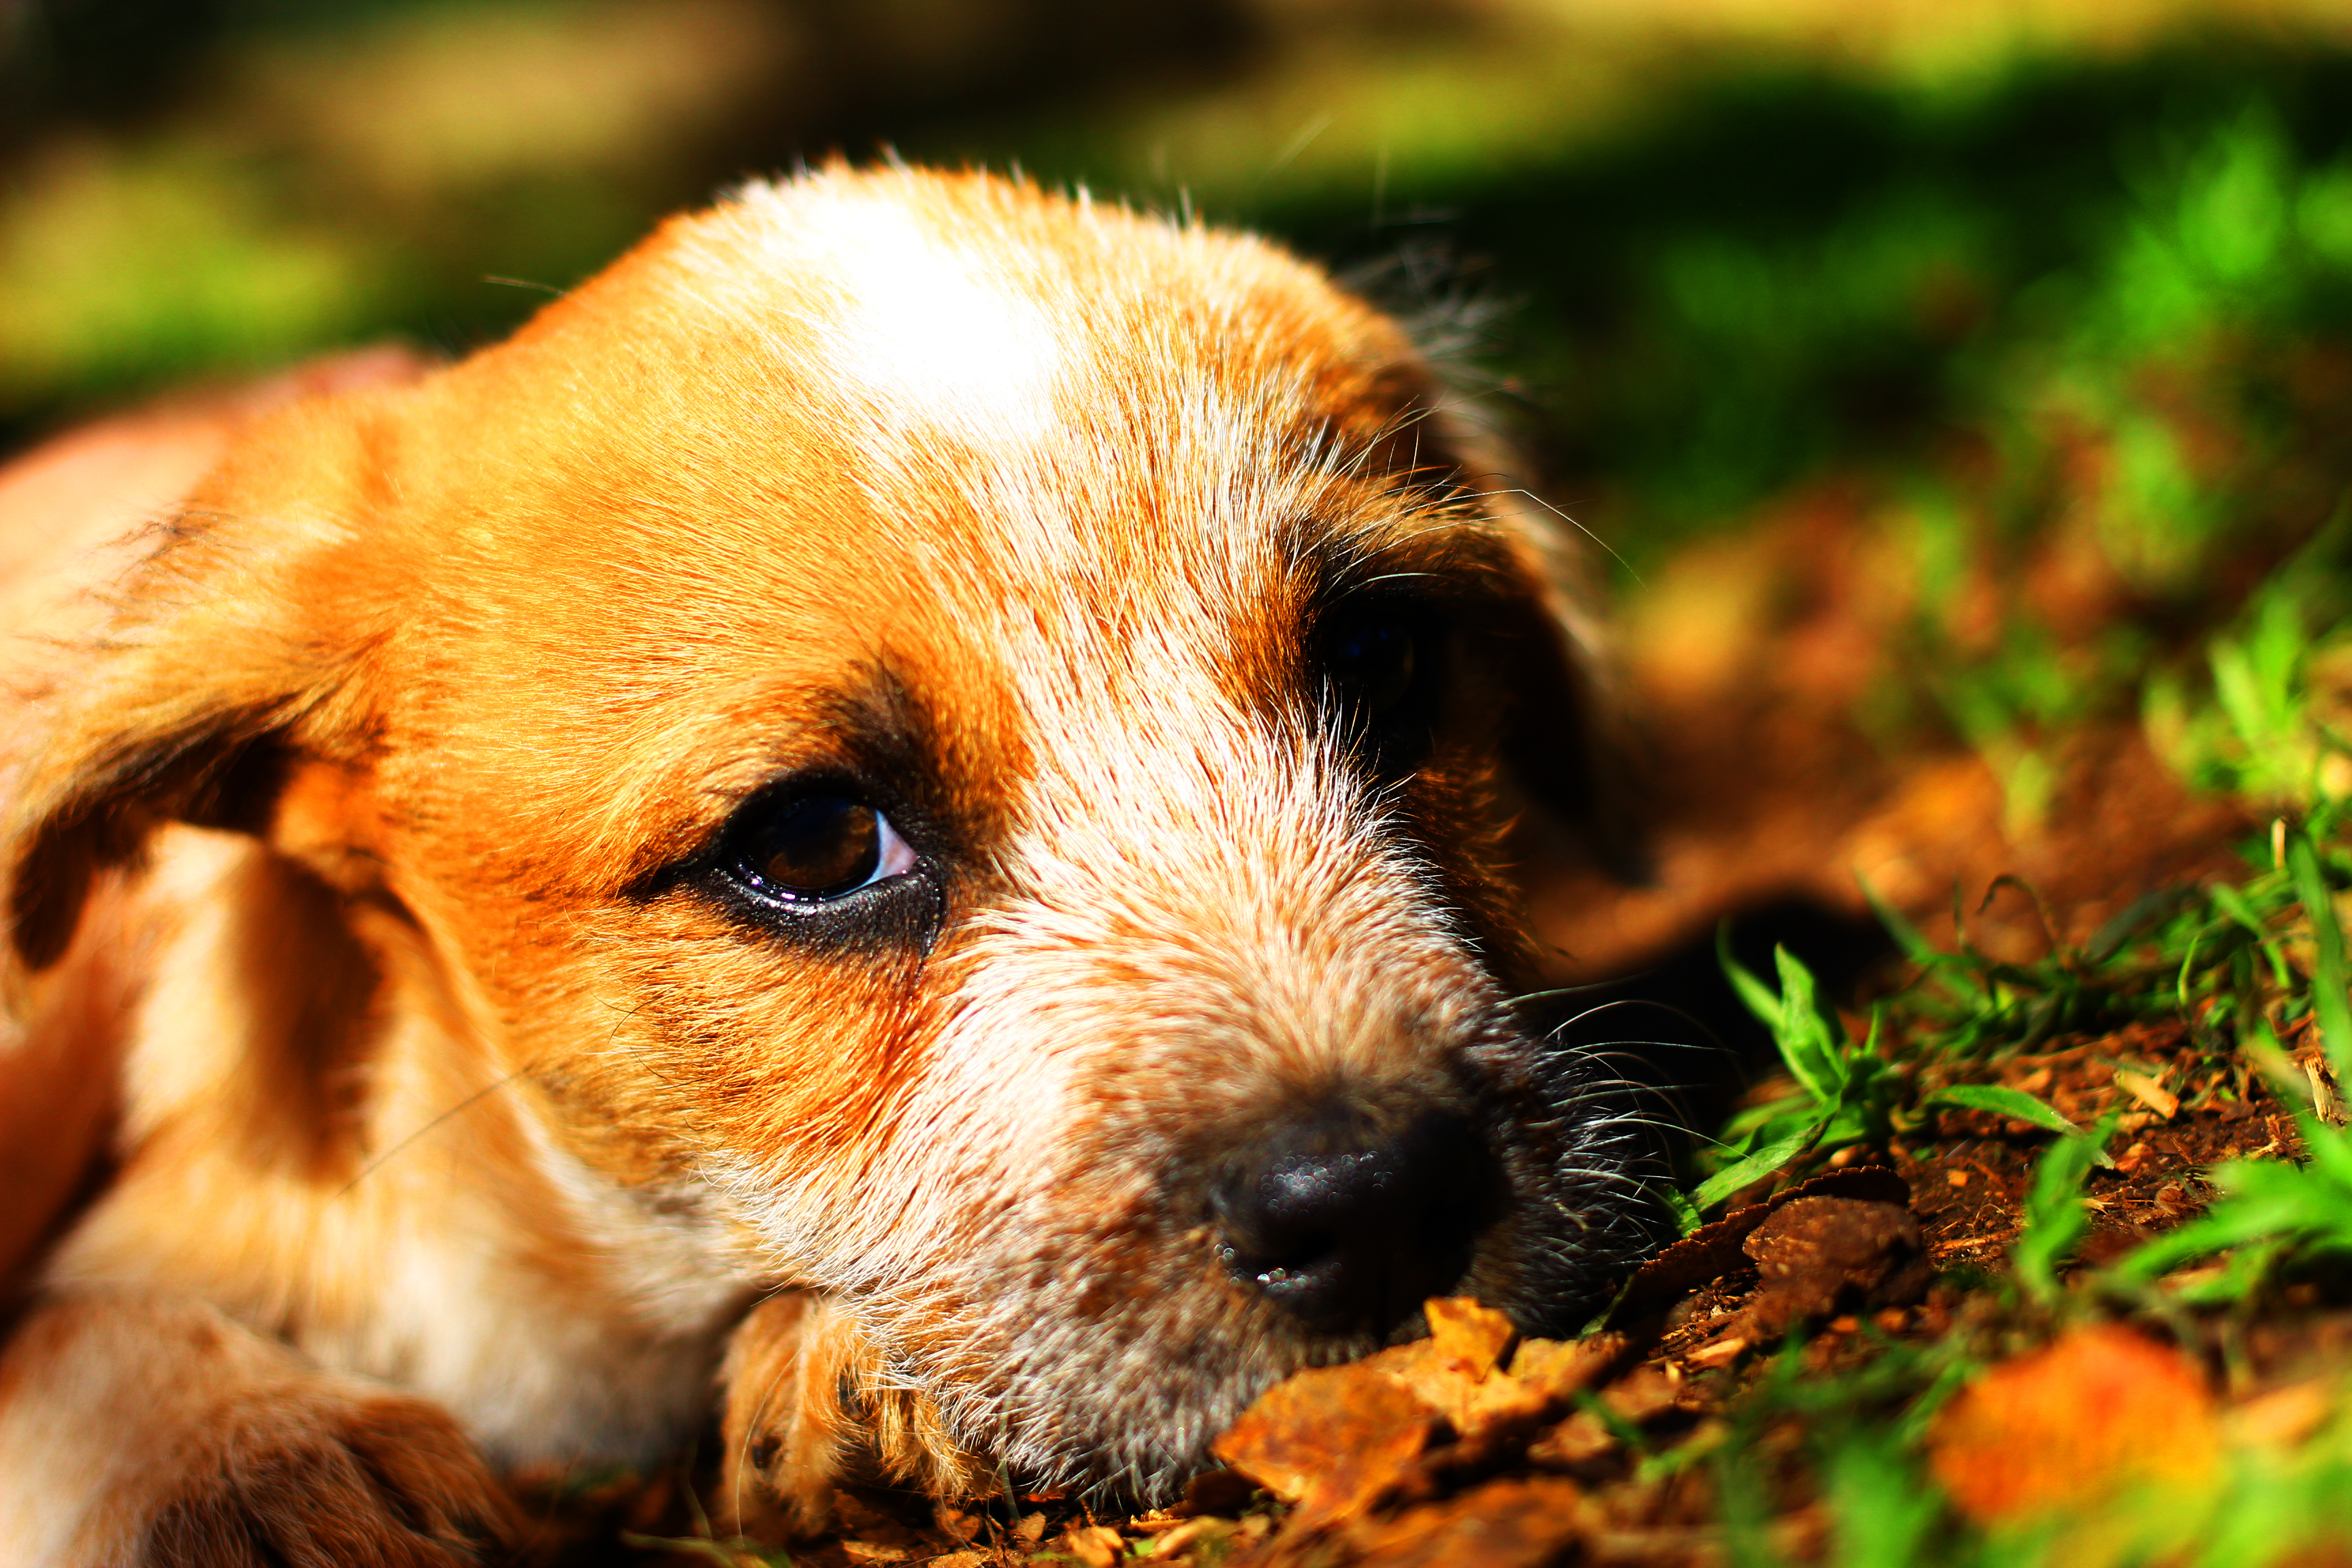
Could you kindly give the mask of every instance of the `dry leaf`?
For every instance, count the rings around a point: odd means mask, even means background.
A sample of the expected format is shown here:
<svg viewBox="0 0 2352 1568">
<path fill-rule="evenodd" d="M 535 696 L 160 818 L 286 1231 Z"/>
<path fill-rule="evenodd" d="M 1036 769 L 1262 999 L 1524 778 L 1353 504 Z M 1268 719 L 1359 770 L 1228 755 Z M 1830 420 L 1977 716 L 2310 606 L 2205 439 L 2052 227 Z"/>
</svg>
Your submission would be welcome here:
<svg viewBox="0 0 2352 1568">
<path fill-rule="evenodd" d="M 1601 1399 L 1612 1412 L 1631 1424 L 1640 1426 L 1679 1405 L 1684 1391 L 1684 1381 L 1672 1366 L 1645 1365 L 1626 1375 L 1603 1392 Z"/>
<path fill-rule="evenodd" d="M 1041 1510 L 1021 1516 L 1012 1531 L 1013 1541 L 1024 1549 L 1033 1549 L 1042 1541 L 1047 1522 L 1045 1514 Z"/>
<path fill-rule="evenodd" d="M 1926 1282 L 1918 1226 L 1906 1210 L 1893 1204 L 1829 1196 L 1811 1196 L 1790 1202 L 1758 1226 L 1743 1241 L 1743 1250 L 1758 1266 L 1760 1286 L 1736 1332 L 1750 1340 L 1775 1338 L 1798 1321 L 1826 1315 L 1849 1289 L 1869 1296 L 1918 1272 L 1920 1286 Z"/>
<path fill-rule="evenodd" d="M 1441 1426 L 1438 1414 L 1400 1382 L 1364 1363 L 1300 1372 L 1267 1392 L 1213 1446 L 1219 1458 L 1297 1506 L 1292 1527 L 1304 1532 L 1369 1506 L 1410 1474 Z"/>
<path fill-rule="evenodd" d="M 2314 1381 L 2278 1388 L 2250 1399 L 2230 1411 L 2225 1423 L 2233 1443 L 2285 1447 L 2300 1443 L 2325 1423 L 2336 1406 L 2327 1385 Z"/>
<path fill-rule="evenodd" d="M 924 1568 L 982 1568 L 987 1560 L 985 1553 L 976 1550 L 959 1550 L 929 1559 Z"/>
<path fill-rule="evenodd" d="M 1412 1510 L 1401 1517 L 1355 1531 L 1351 1538 L 1378 1568 L 1530 1568 L 1557 1561 L 1563 1549 L 1590 1530 L 1589 1506 L 1575 1483 L 1554 1476 L 1494 1481 L 1441 1504 Z"/>
<path fill-rule="evenodd" d="M 1145 1555 L 1157 1559 L 1177 1556 L 1197 1542 L 1224 1539 L 1236 1533 L 1236 1526 L 1232 1521 L 1208 1516 L 1202 1516 L 1181 1522 L 1155 1538 Z"/>
<path fill-rule="evenodd" d="M 1528 1458 L 1537 1465 L 1571 1468 L 1609 1454 L 1618 1445 L 1614 1435 L 1603 1422 L 1589 1412 L 1579 1412 L 1552 1429 L 1528 1448 Z"/>
<path fill-rule="evenodd" d="M 842 1552 L 855 1561 L 865 1563 L 899 1563 L 908 1561 L 913 1553 L 905 1546 L 851 1539 L 840 1542 Z"/>
<path fill-rule="evenodd" d="M 1747 1338 L 1736 1335 L 1716 1341 L 1689 1352 L 1683 1359 L 1692 1365 L 1706 1369 L 1716 1369 L 1731 1364 L 1748 1348 L 1750 1342 Z"/>
<path fill-rule="evenodd" d="M 2219 1453 L 2217 1422 L 2200 1374 L 2179 1353 L 2120 1327 L 2077 1330 L 2040 1352 L 2006 1363 L 1970 1386 L 1938 1417 L 1930 1440 L 1931 1468 L 1962 1511 L 1981 1523 L 2024 1520 L 2105 1493 L 2131 1480 L 2183 1480 L 2208 1475 Z"/>
<path fill-rule="evenodd" d="M 1631 1342 L 1622 1334 L 1601 1332 L 1575 1342 L 1532 1340 L 1522 1342 L 1507 1365 L 1510 1376 L 1540 1392 L 1555 1408 L 1564 1408 L 1568 1402 L 1612 1371 L 1630 1352 Z"/>
<path fill-rule="evenodd" d="M 1064 1545 L 1068 1553 L 1088 1568 L 1111 1568 L 1125 1553 L 1124 1539 L 1118 1531 L 1103 1526 L 1074 1526 L 1065 1533 Z"/>
<path fill-rule="evenodd" d="M 1744 1264 L 1740 1243 L 1770 1215 L 1791 1203 L 1810 1197 L 1828 1195 L 1908 1207 L 1909 1188 L 1898 1173 L 1883 1166 L 1868 1165 L 1829 1171 L 1774 1195 L 1770 1200 L 1731 1212 L 1670 1246 L 1634 1273 L 1612 1316 L 1617 1322 L 1631 1322 L 1670 1305 L 1690 1291 Z"/>
<path fill-rule="evenodd" d="M 1443 1415 L 1459 1436 L 1475 1439 L 1505 1425 L 1539 1419 L 1547 1405 L 1543 1393 L 1494 1369 L 1491 1361 L 1475 1377 L 1462 1373 L 1459 1354 L 1451 1354 L 1435 1340 L 1424 1340 L 1382 1352 L 1358 1364 L 1395 1380 L 1428 1406 Z"/>
<path fill-rule="evenodd" d="M 1424 1313 L 1430 1331 L 1430 1340 L 1445 1367 L 1473 1382 L 1483 1381 L 1498 1367 L 1517 1334 L 1508 1317 L 1482 1305 L 1473 1298 L 1432 1299 L 1424 1304 Z"/>
<path fill-rule="evenodd" d="M 2114 1082 L 2143 1105 L 2168 1121 L 2179 1113 L 2179 1099 L 2167 1090 L 2153 1077 L 2127 1068 L 2117 1068 L 2114 1074 Z"/>
</svg>

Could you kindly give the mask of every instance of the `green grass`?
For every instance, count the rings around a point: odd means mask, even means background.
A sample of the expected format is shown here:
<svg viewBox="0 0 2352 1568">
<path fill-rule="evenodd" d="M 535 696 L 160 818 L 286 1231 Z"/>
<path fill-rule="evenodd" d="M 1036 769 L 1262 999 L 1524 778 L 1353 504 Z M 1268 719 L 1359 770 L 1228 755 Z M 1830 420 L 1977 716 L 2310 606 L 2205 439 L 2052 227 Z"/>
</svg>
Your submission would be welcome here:
<svg viewBox="0 0 2352 1568">
<path fill-rule="evenodd" d="M 2209 639 L 2201 684 L 2179 678 L 2148 701 L 2149 723 L 2170 729 L 2173 755 L 2205 787 L 2231 790 L 2282 814 L 2235 882 L 2156 890 L 2085 942 L 2030 963 L 1998 961 L 1969 946 L 1937 950 L 1890 910 L 1886 919 L 1911 963 L 1909 982 L 1876 1007 L 1869 1038 L 1858 1044 L 1820 1002 L 1803 964 L 1781 952 L 1778 991 L 1723 958 L 1738 991 L 1772 1033 L 1787 1072 L 1780 1092 L 1725 1128 L 1716 1173 L 1693 1189 L 1693 1213 L 1776 1170 L 1790 1177 L 1843 1142 L 1885 1142 L 1940 1101 L 2042 1121 L 2057 1134 L 2037 1163 L 2006 1282 L 1979 1283 L 1979 1307 L 1935 1342 L 1888 1345 L 1858 1371 L 1827 1378 L 1800 1376 L 1803 1351 L 1792 1343 L 1735 1403 L 1727 1439 L 1709 1451 L 1727 1547 L 1735 1562 L 1776 1562 L 1768 1527 L 1779 1510 L 1812 1498 L 1829 1518 L 1825 1562 L 1848 1568 L 1902 1563 L 1966 1565 L 2179 1563 L 2258 1568 L 2340 1536 L 2340 1489 L 2352 1481 L 2352 1405 L 2342 1394 L 2319 1431 L 2285 1447 L 2231 1439 L 2218 1472 L 2203 1481 L 2087 1500 L 2076 1515 L 2025 1530 L 1979 1531 L 1954 1516 L 1926 1468 L 1923 1442 L 1936 1411 L 1975 1372 L 2073 1321 L 2143 1315 L 2194 1332 L 2203 1321 L 2246 1321 L 2275 1306 L 2285 1283 L 2352 1281 L 2352 1133 L 2319 1116 L 2281 1040 L 2316 1038 L 2340 1082 L 2352 1080 L 2352 970 L 2337 913 L 2352 886 L 2352 813 L 2330 782 L 2352 743 L 2326 686 L 2314 678 L 2344 634 L 2347 602 L 2321 566 L 2326 552 L 2305 551 L 2257 587 L 2241 616 Z M 2206 1213 L 2099 1269 L 2067 1269 L 2088 1228 L 2082 1191 L 2111 1128 L 2083 1131 L 1978 1095 L 1964 1079 L 2062 1032 L 2091 1033 L 2152 1019 L 2186 1022 L 2197 1049 L 2269 1079 L 2299 1112 L 2303 1160 L 2237 1160 L 2207 1173 L 2219 1194 Z"/>
</svg>

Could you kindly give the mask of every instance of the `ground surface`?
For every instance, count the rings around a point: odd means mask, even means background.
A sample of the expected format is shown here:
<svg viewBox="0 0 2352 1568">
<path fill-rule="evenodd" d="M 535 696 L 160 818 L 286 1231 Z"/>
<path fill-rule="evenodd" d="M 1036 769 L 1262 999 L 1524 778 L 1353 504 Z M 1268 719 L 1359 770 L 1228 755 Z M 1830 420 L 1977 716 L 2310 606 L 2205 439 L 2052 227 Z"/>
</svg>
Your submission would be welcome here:
<svg viewBox="0 0 2352 1568">
<path fill-rule="evenodd" d="M 918 160 L 982 162 L 1274 233 L 1424 321 L 1522 440 L 1539 487 L 1589 531 L 1637 734 L 1627 757 L 1653 875 L 1642 884 L 1547 864 L 1533 902 L 1559 980 L 1679 1008 L 1625 1024 L 1695 1134 L 1676 1170 L 1694 1226 L 1583 1349 L 1509 1345 L 1470 1309 L 1443 1310 L 1433 1346 L 1286 1384 L 1231 1437 L 1229 1476 L 1173 1517 L 1099 1521 L 1045 1497 L 947 1513 L 909 1497 L 852 1499 L 836 1538 L 782 1548 L 713 1542 L 697 1504 L 710 1455 L 658 1475 L 520 1478 L 559 1561 L 1357 1563 L 2255 1564 L 2345 1560 L 2352 1409 L 2352 1154 L 2331 1126 L 2352 1020 L 2329 938 L 2352 879 L 2352 58 L 2341 0 L 1162 0 L 1108 8 L 1044 0 L 500 0 L 36 4 L 0 25 L 0 446 L 149 391 L 391 336 L 458 352 L 601 265 L 656 219 L 746 173 L 890 143 Z M 1722 920 L 1732 958 L 1780 998 L 1741 998 L 1715 950 Z"/>
<path fill-rule="evenodd" d="M 1265 1398 L 1220 1447 L 1234 1469 L 1205 1478 L 1186 1507 L 1139 1519 L 1097 1518 L 1050 1497 L 941 1510 L 913 1498 L 860 1495 L 837 1539 L 782 1547 L 710 1542 L 678 1476 L 541 1501 L 585 1562 L 610 1560 L 618 1526 L 642 1552 L 806 1563 L 1171 1561 L 1244 1566 L 1940 1561 L 1920 1542 L 1927 1528 L 1987 1551 L 2025 1528 L 2032 1546 L 2088 1562 L 2137 1560 L 2109 1521 L 2091 1546 L 2050 1542 L 2069 1509 L 2179 1478 L 2219 1475 L 2248 1444 L 2294 1445 L 2333 1420 L 2352 1320 L 2323 1282 L 2285 1282 L 2219 1315 L 2146 1303 L 2095 1309 L 2079 1281 L 2206 1210 L 2217 1165 L 2301 1158 L 2303 1098 L 2283 1092 L 2251 1057 L 2217 1047 L 2210 1005 L 1948 1051 L 1935 1019 L 1901 1011 L 1916 967 L 1890 955 L 1861 966 L 1844 1003 L 1855 1036 L 1874 998 L 1891 997 L 1909 1039 L 1890 1047 L 1909 1107 L 1886 1136 L 1822 1150 L 1722 1198 L 1716 1216 L 1636 1276 L 1604 1331 L 1573 1346 L 1524 1343 L 1469 1302 L 1433 1308 L 1435 1338 L 1354 1366 L 1304 1373 Z M 1837 625 L 1862 613 L 1826 588 L 1703 681 L 1661 672 L 1635 628 L 1630 651 L 1659 774 L 1656 882 L 1631 892 L 1594 878 L 1547 890 L 1547 922 L 1570 975 L 1636 971 L 1737 910 L 1798 899 L 1866 921 L 1852 872 L 1865 859 L 1877 889 L 1947 946 L 1967 940 L 2045 978 L 2145 892 L 2245 879 L 2261 826 L 2246 801 L 2195 794 L 2154 757 L 2136 725 L 2110 721 L 2070 736 L 2048 810 L 2021 824 L 1983 758 L 1933 733 L 1910 751 L 1872 745 L 1828 695 L 1861 684 L 1805 645 L 1881 660 L 1884 642 Z M 2080 1128 L 2100 1128 L 2109 1161 L 2081 1180 L 2083 1227 L 2053 1295 L 2021 1294 L 2011 1269 L 2053 1132 L 1997 1110 L 1927 1103 L 1962 1082 L 2019 1090 Z M 1873 1546 L 1871 1510 L 1832 1495 L 1857 1483 L 1853 1447 L 1822 1453 L 1824 1423 L 1885 1450 L 1892 1533 Z M 2278 1032 L 2278 1055 L 2305 1074 L 2326 1075 L 2318 1028 L 2305 1016 Z M 1822 574 L 1819 534 L 1796 533 L 1766 570 Z M 1748 1102 L 1788 1090 L 1765 1061 Z"/>
</svg>

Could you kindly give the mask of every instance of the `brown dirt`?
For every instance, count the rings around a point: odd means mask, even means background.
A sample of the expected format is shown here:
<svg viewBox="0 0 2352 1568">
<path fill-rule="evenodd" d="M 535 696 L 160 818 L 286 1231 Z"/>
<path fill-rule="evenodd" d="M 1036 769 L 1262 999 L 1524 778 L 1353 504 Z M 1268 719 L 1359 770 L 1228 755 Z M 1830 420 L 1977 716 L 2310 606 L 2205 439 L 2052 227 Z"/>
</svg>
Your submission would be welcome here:
<svg viewBox="0 0 2352 1568">
<path fill-rule="evenodd" d="M 1791 503 L 1751 531 L 1699 545 L 1667 564 L 1623 618 L 1624 702 L 1638 731 L 1633 787 L 1654 875 L 1631 889 L 1595 868 L 1553 877 L 1535 895 L 1535 921 L 1565 984 L 1621 975 L 1707 931 L 1725 915 L 1793 896 L 1860 921 L 1869 915 L 1861 880 L 1943 942 L 1952 940 L 1955 890 L 1974 900 L 2006 874 L 2029 884 L 2060 920 L 2059 938 L 2077 943 L 2146 889 L 2241 872 L 2234 847 L 2257 825 L 2238 804 L 2192 795 L 2150 750 L 2135 719 L 2122 714 L 2047 740 L 2058 782 L 2038 817 L 2017 818 L 1993 769 L 1918 704 L 1919 671 L 1905 629 L 1916 610 L 1910 590 L 1888 578 L 1883 524 L 1862 492 L 1829 488 Z M 1970 921 L 1969 935 L 1991 953 L 2021 957 L 2046 952 L 2049 939 L 2030 900 L 2009 895 Z"/>
</svg>

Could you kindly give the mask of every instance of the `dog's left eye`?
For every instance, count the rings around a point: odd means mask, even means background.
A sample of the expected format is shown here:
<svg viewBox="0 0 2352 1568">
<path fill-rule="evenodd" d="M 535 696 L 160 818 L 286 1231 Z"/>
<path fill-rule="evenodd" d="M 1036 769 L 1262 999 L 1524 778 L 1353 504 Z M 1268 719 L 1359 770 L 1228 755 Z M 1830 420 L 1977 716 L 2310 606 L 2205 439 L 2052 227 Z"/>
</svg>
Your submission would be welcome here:
<svg viewBox="0 0 2352 1568">
<path fill-rule="evenodd" d="M 837 899 L 915 868 L 917 858 L 885 816 L 872 806 L 845 795 L 819 794 L 792 798 L 761 813 L 739 830 L 729 869 L 751 892 L 784 903 L 814 903 Z"/>
</svg>

